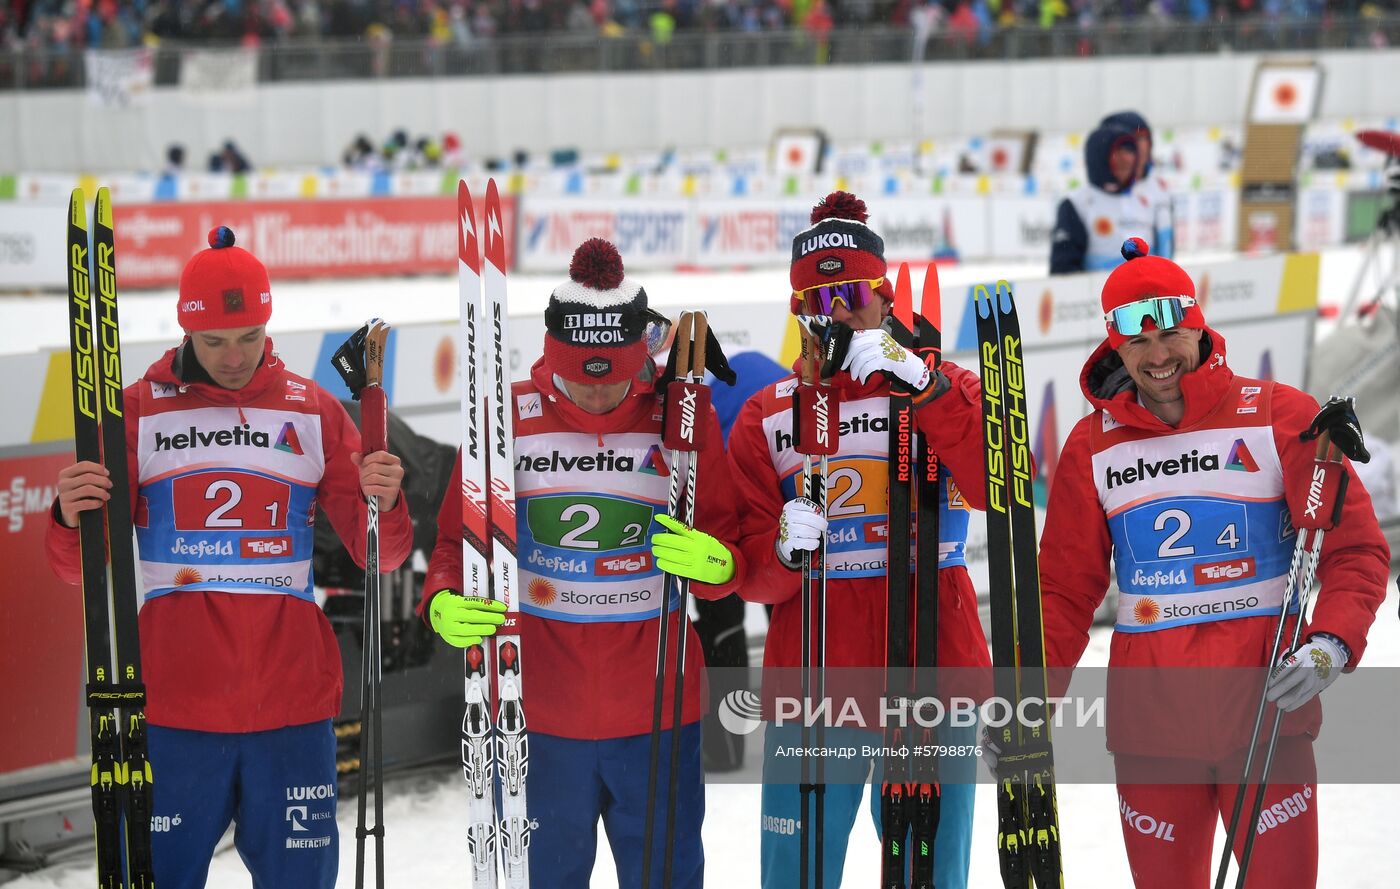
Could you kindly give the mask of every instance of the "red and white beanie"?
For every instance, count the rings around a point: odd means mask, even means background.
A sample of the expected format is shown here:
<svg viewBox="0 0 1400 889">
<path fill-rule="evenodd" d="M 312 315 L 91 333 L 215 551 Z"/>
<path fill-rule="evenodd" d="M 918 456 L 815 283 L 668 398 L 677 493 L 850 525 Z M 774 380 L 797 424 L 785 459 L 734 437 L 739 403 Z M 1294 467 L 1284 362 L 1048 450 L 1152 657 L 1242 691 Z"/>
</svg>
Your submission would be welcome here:
<svg viewBox="0 0 1400 889">
<path fill-rule="evenodd" d="M 178 318 L 181 327 L 187 331 L 252 327 L 266 324 L 272 314 L 269 277 L 264 265 L 248 251 L 236 246 L 234 233 L 225 225 L 210 230 L 208 237 L 210 248 L 199 252 L 188 261 L 182 272 L 179 287 Z"/>
<path fill-rule="evenodd" d="M 633 379 L 649 357 L 644 335 L 647 324 L 647 296 L 641 285 L 624 276 L 622 259 L 615 246 L 602 238 L 591 238 L 576 249 L 570 265 L 570 280 L 554 289 L 545 312 L 546 331 L 543 357 L 550 370 L 566 381 L 589 384 L 608 384 Z"/>
<path fill-rule="evenodd" d="M 855 281 L 884 279 L 887 272 L 883 240 L 866 223 L 869 216 L 865 203 L 853 194 L 835 190 L 813 207 L 810 216 L 811 226 L 794 236 L 789 277 L 793 292 L 791 309 L 795 315 L 801 310 L 797 294 L 808 289 Z M 885 281 L 877 290 L 892 298 L 892 290 Z"/>
<path fill-rule="evenodd" d="M 1120 251 L 1127 261 L 1115 268 L 1105 282 L 1101 292 L 1101 306 L 1105 315 L 1120 307 L 1139 300 L 1154 297 L 1181 297 L 1194 298 L 1196 294 L 1194 282 L 1184 269 L 1169 259 L 1150 255 L 1150 249 L 1145 239 L 1133 237 L 1124 241 Z M 1178 327 L 1204 329 L 1206 325 L 1200 304 L 1188 307 Z M 1105 322 L 1110 346 L 1116 349 L 1129 339 Z"/>
</svg>

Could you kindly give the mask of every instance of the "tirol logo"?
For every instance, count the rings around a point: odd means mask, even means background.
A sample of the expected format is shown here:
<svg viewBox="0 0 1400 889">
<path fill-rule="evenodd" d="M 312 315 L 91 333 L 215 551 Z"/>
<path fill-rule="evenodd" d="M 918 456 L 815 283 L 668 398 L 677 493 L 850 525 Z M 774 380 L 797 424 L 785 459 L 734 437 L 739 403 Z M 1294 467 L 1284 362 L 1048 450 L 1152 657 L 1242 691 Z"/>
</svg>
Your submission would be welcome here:
<svg viewBox="0 0 1400 889">
<path fill-rule="evenodd" d="M 1200 455 L 1199 451 L 1193 450 L 1176 458 L 1152 462 L 1139 458 L 1135 465 L 1120 469 L 1112 466 L 1106 468 L 1105 482 L 1108 489 L 1162 476 L 1173 476 L 1221 469 L 1218 454 Z"/>
<path fill-rule="evenodd" d="M 1253 457 L 1243 439 L 1235 439 L 1225 463 L 1226 470 L 1241 471 L 1252 473 L 1259 471 L 1258 463 Z"/>
<path fill-rule="evenodd" d="M 844 262 L 839 258 L 834 256 L 825 258 L 816 264 L 816 270 L 827 276 L 831 276 L 844 271 Z"/>
<path fill-rule="evenodd" d="M 273 448 L 298 456 L 304 455 L 295 427 L 292 422 L 287 421 L 282 428 Z"/>
<path fill-rule="evenodd" d="M 1195 581 L 1198 586 L 1222 583 L 1256 576 L 1256 561 L 1251 557 L 1227 561 L 1195 565 L 1193 569 Z"/>
<path fill-rule="evenodd" d="M 610 360 L 599 356 L 595 356 L 584 363 L 581 369 L 590 376 L 600 378 L 609 374 L 612 369 L 612 364 Z"/>
<path fill-rule="evenodd" d="M 287 555 L 291 552 L 292 541 L 289 536 L 268 538 L 246 538 L 240 541 L 241 554 L 243 558 L 273 558 Z"/>
<path fill-rule="evenodd" d="M 188 431 L 167 436 L 158 431 L 154 433 L 156 451 L 186 450 L 199 447 L 222 446 L 254 447 L 266 449 L 270 447 L 270 437 L 267 432 L 252 431 L 248 422 L 230 429 L 205 432 L 193 426 L 188 427 Z"/>
<path fill-rule="evenodd" d="M 853 234 L 836 232 L 837 233 L 824 233 L 810 237 L 803 241 L 800 248 L 799 256 L 805 256 L 818 250 L 843 248 L 852 249 L 860 249 Z"/>
<path fill-rule="evenodd" d="M 651 554 L 646 552 L 642 552 L 629 556 L 598 558 L 594 560 L 594 572 L 600 576 L 609 576 L 639 573 L 650 570 L 653 564 Z"/>
</svg>

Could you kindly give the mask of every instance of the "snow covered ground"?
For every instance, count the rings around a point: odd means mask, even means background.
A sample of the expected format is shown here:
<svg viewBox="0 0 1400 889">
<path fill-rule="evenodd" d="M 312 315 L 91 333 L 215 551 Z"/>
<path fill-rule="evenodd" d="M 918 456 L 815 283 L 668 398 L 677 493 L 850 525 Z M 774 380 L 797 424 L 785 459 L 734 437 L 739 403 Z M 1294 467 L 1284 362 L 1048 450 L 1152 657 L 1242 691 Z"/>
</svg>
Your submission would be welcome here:
<svg viewBox="0 0 1400 889">
<path fill-rule="evenodd" d="M 438 772 L 388 781 L 385 807 L 387 883 L 392 887 L 463 886 L 469 878 L 465 843 L 466 813 L 464 790 L 457 767 L 445 766 Z M 1321 858 L 1319 889 L 1395 889 L 1400 853 L 1395 844 L 1393 814 L 1400 809 L 1400 785 L 1324 785 L 1318 792 Z M 1112 785 L 1059 785 L 1058 794 L 1066 885 L 1080 889 L 1123 889 L 1132 885 L 1122 844 L 1116 795 Z M 759 880 L 759 786 L 714 784 L 708 787 L 704 839 L 707 857 L 706 884 L 715 887 L 753 887 Z M 1000 886 L 995 849 L 995 799 L 992 784 L 978 785 L 970 886 Z M 1400 667 L 1400 622 L 1396 618 L 1398 602 L 1394 583 L 1371 632 L 1365 667 Z M 841 885 L 859 887 L 874 885 L 879 867 L 877 838 L 868 819 L 857 822 Z M 14 889 L 90 889 L 95 879 L 91 863 L 53 867 L 7 884 Z M 252 882 L 236 852 L 230 849 L 215 857 L 208 883 L 209 889 L 247 889 Z M 341 805 L 341 886 L 353 886 L 355 805 L 348 797 Z M 605 889 L 619 886 L 604 838 L 601 842 L 591 887 Z M 1087 666 L 1106 664 L 1110 630 L 1097 627 L 1083 663 Z"/>
</svg>

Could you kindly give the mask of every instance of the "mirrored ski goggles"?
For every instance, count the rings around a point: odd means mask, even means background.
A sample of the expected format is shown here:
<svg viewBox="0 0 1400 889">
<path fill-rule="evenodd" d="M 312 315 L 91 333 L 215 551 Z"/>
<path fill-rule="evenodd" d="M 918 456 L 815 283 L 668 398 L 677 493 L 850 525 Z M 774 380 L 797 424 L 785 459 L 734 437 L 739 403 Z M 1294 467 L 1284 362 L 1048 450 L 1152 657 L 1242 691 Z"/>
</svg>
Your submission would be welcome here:
<svg viewBox="0 0 1400 889">
<path fill-rule="evenodd" d="M 1158 330 L 1165 330 L 1181 325 L 1189 308 L 1197 304 L 1196 298 L 1182 296 L 1152 297 L 1125 304 L 1105 314 L 1104 319 L 1112 329 L 1123 336 L 1136 336 L 1144 330 L 1144 321 L 1151 320 Z"/>
<path fill-rule="evenodd" d="M 794 294 L 800 302 L 804 314 L 819 315 L 831 315 L 836 306 L 843 306 L 849 311 L 860 309 L 873 301 L 875 290 L 883 283 L 884 278 L 870 280 L 860 280 L 833 284 L 810 288 Z"/>
<path fill-rule="evenodd" d="M 645 324 L 643 331 L 643 338 L 649 356 L 655 357 L 667 348 L 670 344 L 670 336 L 672 325 L 672 321 L 653 309 L 648 308 L 642 313 Z"/>
</svg>

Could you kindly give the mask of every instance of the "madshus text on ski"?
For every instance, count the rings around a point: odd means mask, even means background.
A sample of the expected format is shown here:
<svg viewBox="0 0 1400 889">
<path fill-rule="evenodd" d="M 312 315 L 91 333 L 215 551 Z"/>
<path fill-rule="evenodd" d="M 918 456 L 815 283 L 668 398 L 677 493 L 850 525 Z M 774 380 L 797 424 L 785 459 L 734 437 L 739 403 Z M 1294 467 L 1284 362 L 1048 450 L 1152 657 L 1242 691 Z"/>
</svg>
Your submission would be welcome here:
<svg viewBox="0 0 1400 889">
<path fill-rule="evenodd" d="M 879 843 L 881 889 L 966 888 L 972 842 L 994 843 L 1005 887 L 1071 886 L 1094 865 L 1074 860 L 1062 840 L 1049 702 L 1061 700 L 1113 571 L 1120 592 L 1109 666 L 1245 667 L 1259 678 L 1195 696 L 1155 674 L 1106 701 L 1126 850 L 1137 888 L 1179 886 L 1180 873 L 1206 873 L 1290 886 L 1316 885 L 1318 788 L 1312 754 L 1323 690 L 1359 661 L 1387 579 L 1388 551 L 1350 461 L 1367 459 L 1360 428 L 1346 399 L 1322 406 L 1285 384 L 1236 376 L 1184 270 L 1131 237 L 1101 289 L 1104 334 L 1080 375 L 1091 412 L 1074 426 L 1049 479 L 1037 479 L 1029 396 L 1036 378 L 1007 282 L 972 287 L 978 369 L 944 359 L 937 267 L 927 267 L 917 303 L 909 267 L 889 268 L 872 210 L 846 191 L 824 196 L 793 241 L 788 303 L 800 353 L 791 369 L 751 352 L 725 356 L 701 306 L 668 318 L 655 311 L 614 245 L 596 237 L 580 244 L 546 308 L 542 356 L 519 381 L 508 378 L 507 243 L 495 181 L 480 196 L 458 183 L 460 453 L 442 502 L 419 609 L 423 620 L 463 657 L 459 741 L 468 856 L 473 887 L 588 886 L 602 821 L 621 886 L 698 888 L 704 884 L 705 652 L 689 614 L 716 615 L 742 600 L 771 606 L 762 682 L 742 720 L 762 723 L 759 882 L 767 889 L 839 886 L 850 841 Z M 216 840 L 232 820 L 276 828 L 240 831 L 239 852 L 260 884 L 333 887 L 338 858 L 334 717 L 343 687 L 333 633 L 314 599 L 307 514 L 323 508 L 365 574 L 356 883 L 383 886 L 394 846 L 382 805 L 380 577 L 408 557 L 412 531 L 384 421 L 394 333 L 376 318 L 349 339 L 333 362 L 361 403 L 359 430 L 335 398 L 282 365 L 266 333 L 274 293 L 264 266 L 221 225 L 184 269 L 176 312 L 185 337 L 127 388 L 121 386 L 110 206 L 101 192 L 88 233 L 81 193 L 70 209 L 70 294 L 76 462 L 61 472 L 47 545 L 56 572 L 83 587 L 100 886 L 200 886 Z M 890 719 L 877 732 L 829 719 L 779 719 L 825 707 L 848 667 L 880 675 L 879 703 L 898 712 L 970 695 L 949 680 L 956 667 L 981 672 L 970 699 L 1006 702 L 1008 720 Z M 991 635 L 984 636 L 966 563 L 967 533 L 977 511 L 987 526 Z M 996 834 L 973 839 L 973 807 L 980 768 L 996 782 Z M 1283 822 L 1268 813 L 1296 797 L 1310 802 Z M 1217 864 L 1210 840 L 1223 820 L 1229 837 Z"/>
</svg>

